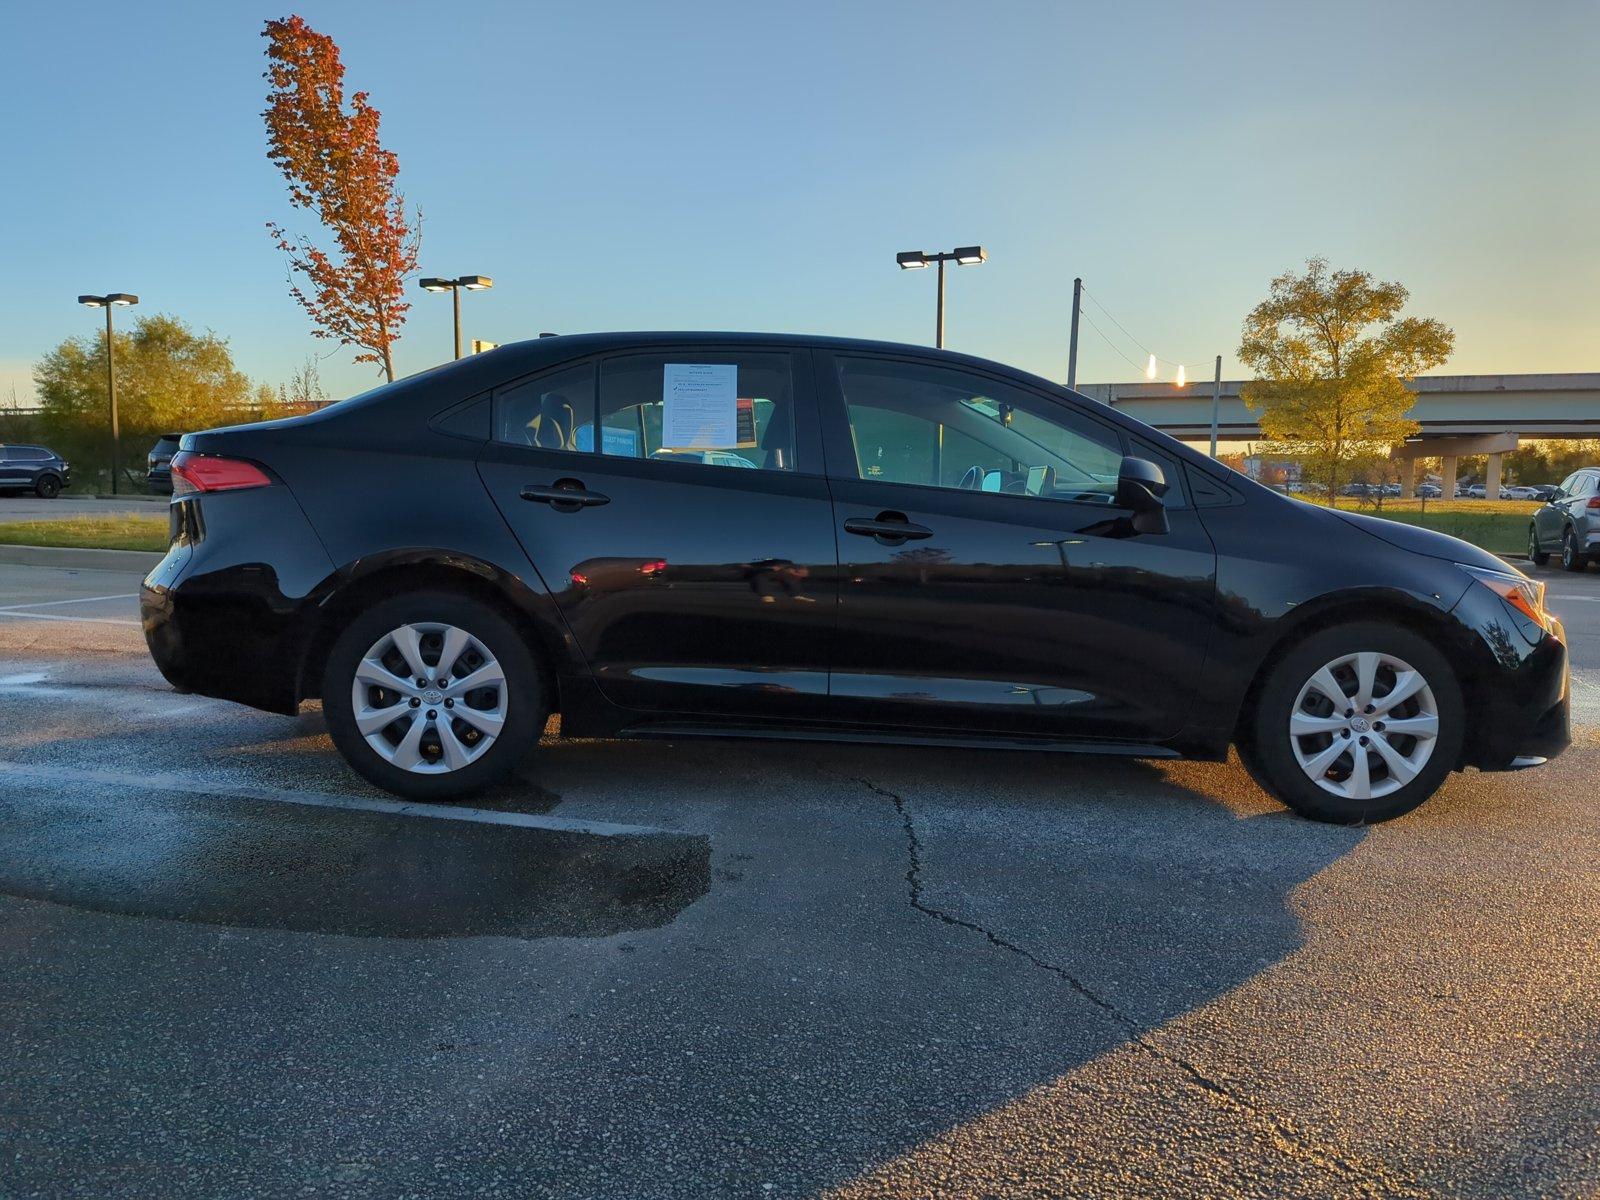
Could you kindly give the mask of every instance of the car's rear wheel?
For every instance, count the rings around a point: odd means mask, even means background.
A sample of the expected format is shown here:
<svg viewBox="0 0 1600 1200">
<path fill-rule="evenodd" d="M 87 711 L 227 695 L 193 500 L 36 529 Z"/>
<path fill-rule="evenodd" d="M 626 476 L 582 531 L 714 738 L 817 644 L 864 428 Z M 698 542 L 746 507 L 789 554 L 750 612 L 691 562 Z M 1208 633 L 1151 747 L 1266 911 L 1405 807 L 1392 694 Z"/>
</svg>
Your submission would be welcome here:
<svg viewBox="0 0 1600 1200">
<path fill-rule="evenodd" d="M 1537 565 L 1544 565 L 1548 563 L 1550 555 L 1541 549 L 1536 525 L 1530 523 L 1528 554 L 1530 561 Z"/>
<path fill-rule="evenodd" d="M 329 654 L 323 685 L 324 711 L 333 740 L 350 765 L 375 785 L 408 798 L 443 801 L 469 795 L 507 776 L 536 743 L 548 713 L 548 686 L 534 654 L 512 622 L 491 606 L 450 591 L 426 591 L 398 595 L 365 611 L 342 632 Z"/>
<path fill-rule="evenodd" d="M 35 492 L 41 499 L 52 499 L 59 495 L 61 488 L 60 479 L 53 475 L 44 475 L 38 479 L 35 485 Z"/>
<path fill-rule="evenodd" d="M 1580 549 L 1575 531 L 1570 525 L 1566 530 L 1563 537 L 1561 562 L 1564 569 L 1571 572 L 1581 572 L 1585 569 L 1587 561 L 1586 557 Z"/>
<path fill-rule="evenodd" d="M 1296 811 L 1313 819 L 1342 824 L 1373 823 L 1407 813 L 1432 795 L 1459 759 L 1464 737 L 1465 711 L 1457 678 L 1443 654 L 1423 637 L 1403 627 L 1378 623 L 1354 623 L 1317 632 L 1291 649 L 1272 669 L 1259 694 L 1245 762 L 1262 786 Z"/>
</svg>

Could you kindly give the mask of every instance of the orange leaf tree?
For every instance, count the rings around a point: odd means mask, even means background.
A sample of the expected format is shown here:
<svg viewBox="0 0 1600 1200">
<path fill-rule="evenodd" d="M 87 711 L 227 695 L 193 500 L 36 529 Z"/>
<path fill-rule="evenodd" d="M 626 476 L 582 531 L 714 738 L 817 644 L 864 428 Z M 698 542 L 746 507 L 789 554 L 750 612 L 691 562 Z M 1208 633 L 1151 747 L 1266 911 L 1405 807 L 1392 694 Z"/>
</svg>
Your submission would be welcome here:
<svg viewBox="0 0 1600 1200">
<path fill-rule="evenodd" d="M 363 91 L 344 96 L 344 70 L 337 45 L 297 16 L 266 22 L 269 93 L 265 118 L 269 158 L 285 174 L 293 207 L 314 211 L 334 239 L 327 250 L 271 221 L 266 227 L 289 258 L 291 293 L 313 319 L 315 335 L 358 348 L 355 361 L 379 364 L 390 381 L 395 379 L 392 348 L 409 308 L 403 296 L 404 279 L 417 269 L 421 217 L 408 224 L 402 195 L 394 188 L 399 166 L 397 156 L 383 148 L 379 139 L 380 115 Z"/>
</svg>

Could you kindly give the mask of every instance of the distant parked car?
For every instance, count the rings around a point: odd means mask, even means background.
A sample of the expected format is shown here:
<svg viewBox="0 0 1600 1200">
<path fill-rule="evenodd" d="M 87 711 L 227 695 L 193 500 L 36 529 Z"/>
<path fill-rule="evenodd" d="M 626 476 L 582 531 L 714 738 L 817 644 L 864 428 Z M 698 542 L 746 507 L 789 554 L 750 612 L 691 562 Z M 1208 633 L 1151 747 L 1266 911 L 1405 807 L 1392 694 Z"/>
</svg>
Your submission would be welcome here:
<svg viewBox="0 0 1600 1200">
<path fill-rule="evenodd" d="M 1600 557 L 1600 466 L 1576 471 L 1560 485 L 1557 495 L 1535 511 L 1529 529 L 1529 557 L 1534 563 L 1542 565 L 1548 562 L 1552 548 L 1559 548 L 1563 567 L 1570 571 L 1582 571 L 1590 560 Z"/>
<path fill-rule="evenodd" d="M 1353 482 L 1348 484 L 1341 490 L 1341 494 L 1348 497 L 1364 497 L 1378 490 L 1375 486 L 1362 482 Z"/>
<path fill-rule="evenodd" d="M 1417 497 L 1430 499 L 1442 497 L 1442 490 L 1440 486 L 1429 483 L 1424 483 L 1417 487 L 1415 493 Z"/>
<path fill-rule="evenodd" d="M 161 435 L 147 456 L 147 481 L 152 493 L 172 494 L 171 458 L 178 452 L 181 435 L 176 433 L 167 433 Z"/>
<path fill-rule="evenodd" d="M 1399 483 L 1386 483 L 1381 486 L 1381 493 L 1385 496 L 1391 496 L 1398 497 L 1401 493 L 1402 489 Z"/>
<path fill-rule="evenodd" d="M 63 488 L 70 485 L 70 468 L 68 463 L 52 450 L 38 445 L 11 444 L 0 446 L 0 491 L 32 491 L 41 498 L 50 499 L 56 497 Z"/>
<path fill-rule="evenodd" d="M 1525 485 L 1516 485 L 1502 488 L 1500 493 L 1501 499 L 1522 500 L 1535 500 L 1543 498 L 1538 494 L 1538 489 Z"/>
<path fill-rule="evenodd" d="M 1535 494 L 1533 498 L 1545 502 L 1552 500 L 1560 491 L 1559 485 L 1553 484 L 1541 484 L 1537 485 L 1531 485 L 1531 489 Z"/>
</svg>

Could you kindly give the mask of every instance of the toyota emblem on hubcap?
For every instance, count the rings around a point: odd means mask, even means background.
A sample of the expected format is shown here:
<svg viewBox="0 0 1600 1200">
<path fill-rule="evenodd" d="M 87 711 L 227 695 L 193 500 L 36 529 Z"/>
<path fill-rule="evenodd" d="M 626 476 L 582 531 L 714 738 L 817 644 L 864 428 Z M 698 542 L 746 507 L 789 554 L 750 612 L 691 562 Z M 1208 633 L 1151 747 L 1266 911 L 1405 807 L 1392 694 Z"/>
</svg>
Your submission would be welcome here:
<svg viewBox="0 0 1600 1200">
<path fill-rule="evenodd" d="M 1358 733 L 1366 733 L 1369 729 L 1369 722 L 1364 716 L 1356 716 L 1351 719 L 1350 724 L 1351 729 Z"/>
<path fill-rule="evenodd" d="M 430 705 L 437 705 L 442 701 L 443 695 L 441 691 L 431 688 L 422 692 L 422 698 L 424 702 Z"/>
</svg>

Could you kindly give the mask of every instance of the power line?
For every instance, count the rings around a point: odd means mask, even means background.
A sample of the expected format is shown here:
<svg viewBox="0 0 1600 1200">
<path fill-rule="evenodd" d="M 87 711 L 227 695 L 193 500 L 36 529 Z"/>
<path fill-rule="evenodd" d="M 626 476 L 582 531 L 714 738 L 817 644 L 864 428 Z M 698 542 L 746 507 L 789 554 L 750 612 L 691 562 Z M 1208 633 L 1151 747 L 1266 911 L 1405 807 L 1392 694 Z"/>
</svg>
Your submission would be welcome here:
<svg viewBox="0 0 1600 1200">
<path fill-rule="evenodd" d="M 1195 368 L 1207 364 L 1208 360 L 1198 360 L 1191 362 L 1169 359 L 1156 354 L 1136 337 L 1086 288 L 1081 288 L 1083 295 L 1087 296 L 1109 321 L 1126 336 L 1126 338 L 1145 354 L 1159 362 L 1172 367 Z M 1146 367 L 1127 359 L 1127 355 L 1123 355 L 1125 361 L 1130 361 L 1130 365 L 1141 371 L 1147 371 Z M 1111 344 L 1110 339 L 1103 332 L 1098 330 L 1104 340 Z"/>
</svg>

